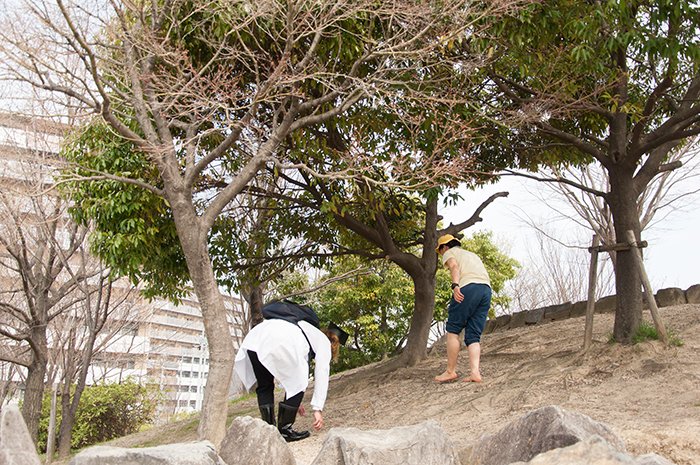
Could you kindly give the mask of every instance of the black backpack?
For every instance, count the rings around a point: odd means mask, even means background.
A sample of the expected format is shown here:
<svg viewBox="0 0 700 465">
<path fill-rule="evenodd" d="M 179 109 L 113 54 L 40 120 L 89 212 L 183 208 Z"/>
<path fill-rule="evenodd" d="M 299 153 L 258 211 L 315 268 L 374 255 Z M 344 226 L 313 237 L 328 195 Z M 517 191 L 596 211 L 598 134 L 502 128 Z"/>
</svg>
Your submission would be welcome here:
<svg viewBox="0 0 700 465">
<path fill-rule="evenodd" d="M 298 326 L 298 321 L 304 321 L 320 329 L 320 321 L 318 316 L 315 311 L 308 306 L 299 304 L 288 300 L 274 301 L 262 307 L 262 315 L 264 319 L 279 319 L 287 321 Z M 315 353 L 304 331 L 299 327 L 309 346 L 309 361 L 315 358 Z"/>
</svg>

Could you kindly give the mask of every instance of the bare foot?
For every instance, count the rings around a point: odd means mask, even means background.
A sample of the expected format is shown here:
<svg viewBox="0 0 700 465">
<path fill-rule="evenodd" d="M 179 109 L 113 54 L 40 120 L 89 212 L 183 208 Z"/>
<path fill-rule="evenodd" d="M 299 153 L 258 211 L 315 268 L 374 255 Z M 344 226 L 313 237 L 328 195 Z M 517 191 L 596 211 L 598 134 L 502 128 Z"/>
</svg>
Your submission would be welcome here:
<svg viewBox="0 0 700 465">
<path fill-rule="evenodd" d="M 475 375 L 473 374 L 469 376 L 464 378 L 463 381 L 464 382 L 470 382 L 481 383 L 482 381 L 482 379 L 480 375 Z"/>
<path fill-rule="evenodd" d="M 450 372 L 446 371 L 440 375 L 436 376 L 434 379 L 435 382 L 440 383 L 447 383 L 452 382 L 457 380 L 458 376 L 456 372 Z"/>
</svg>

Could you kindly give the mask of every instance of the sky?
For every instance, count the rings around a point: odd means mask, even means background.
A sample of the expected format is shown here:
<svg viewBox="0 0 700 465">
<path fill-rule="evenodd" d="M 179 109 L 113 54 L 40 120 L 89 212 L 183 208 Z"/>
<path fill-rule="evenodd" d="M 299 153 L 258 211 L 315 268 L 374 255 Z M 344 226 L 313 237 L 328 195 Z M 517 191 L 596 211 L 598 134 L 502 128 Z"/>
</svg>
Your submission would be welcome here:
<svg viewBox="0 0 700 465">
<path fill-rule="evenodd" d="M 458 205 L 441 209 L 445 225 L 462 221 L 470 216 L 477 207 L 493 193 L 508 191 L 510 196 L 497 199 L 481 213 L 483 221 L 463 232 L 468 236 L 480 230 L 492 231 L 497 244 L 512 257 L 525 266 L 532 264 L 533 258 L 538 256 L 539 243 L 536 239 L 536 232 L 529 222 L 542 225 L 559 241 L 569 244 L 578 243 L 580 255 L 590 264 L 590 256 L 586 249 L 591 243 L 593 231 L 581 229 L 573 220 L 562 218 L 546 205 L 552 201 L 545 202 L 539 198 L 549 192 L 536 181 L 510 177 L 495 184 L 473 191 L 461 190 L 464 198 Z M 684 290 L 695 284 L 700 284 L 700 247 L 696 244 L 700 226 L 700 195 L 696 195 L 691 199 L 682 200 L 663 220 L 651 226 L 641 234 L 649 244 L 644 253 L 645 267 L 654 292 L 661 288 L 678 287 Z M 694 189 L 700 188 L 700 179 L 690 179 Z"/>
</svg>

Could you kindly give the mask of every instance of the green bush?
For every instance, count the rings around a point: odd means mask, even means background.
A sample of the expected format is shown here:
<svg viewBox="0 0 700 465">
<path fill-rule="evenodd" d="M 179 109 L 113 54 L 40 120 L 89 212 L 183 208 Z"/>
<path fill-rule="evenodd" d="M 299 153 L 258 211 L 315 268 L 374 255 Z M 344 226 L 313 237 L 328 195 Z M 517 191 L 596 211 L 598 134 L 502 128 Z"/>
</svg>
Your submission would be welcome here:
<svg viewBox="0 0 700 465">
<path fill-rule="evenodd" d="M 71 438 L 71 448 L 77 449 L 135 432 L 153 420 L 157 403 L 157 397 L 153 391 L 130 380 L 117 384 L 103 384 L 86 387 L 81 397 Z M 44 396 L 39 432 L 39 450 L 46 450 L 51 400 L 51 391 Z M 59 396 L 57 403 L 56 433 L 57 435 L 61 419 L 61 401 Z"/>
</svg>

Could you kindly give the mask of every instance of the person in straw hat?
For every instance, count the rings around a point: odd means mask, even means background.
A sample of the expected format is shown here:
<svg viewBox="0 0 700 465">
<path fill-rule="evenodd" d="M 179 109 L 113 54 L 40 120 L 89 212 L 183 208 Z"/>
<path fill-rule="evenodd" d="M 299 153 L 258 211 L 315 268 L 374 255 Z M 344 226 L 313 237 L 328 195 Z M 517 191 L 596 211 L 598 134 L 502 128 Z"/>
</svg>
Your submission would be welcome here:
<svg viewBox="0 0 700 465">
<path fill-rule="evenodd" d="M 470 374 L 462 380 L 468 382 L 481 382 L 480 363 L 480 338 L 484 328 L 490 306 L 492 292 L 488 273 L 480 258 L 472 252 L 462 249 L 460 241 L 450 234 L 445 234 L 438 239 L 436 250 L 441 257 L 443 265 L 449 270 L 451 276 L 453 293 L 448 310 L 448 318 L 446 326 L 447 338 L 447 368 L 443 373 L 435 377 L 435 381 L 439 383 L 451 382 L 457 380 L 457 363 L 460 346 L 459 334 L 464 330 L 464 341 L 468 349 Z"/>
</svg>

